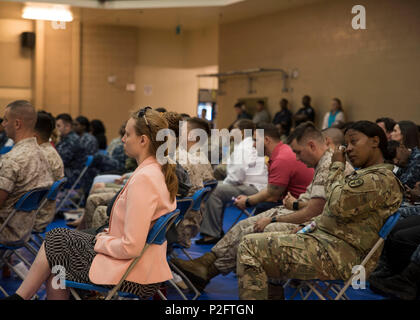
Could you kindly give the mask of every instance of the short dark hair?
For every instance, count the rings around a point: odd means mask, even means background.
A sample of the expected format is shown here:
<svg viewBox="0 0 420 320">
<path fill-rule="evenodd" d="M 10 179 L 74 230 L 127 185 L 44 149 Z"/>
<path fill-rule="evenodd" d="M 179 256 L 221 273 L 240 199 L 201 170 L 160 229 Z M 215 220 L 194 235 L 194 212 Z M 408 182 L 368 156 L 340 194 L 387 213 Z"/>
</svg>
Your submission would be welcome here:
<svg viewBox="0 0 420 320">
<path fill-rule="evenodd" d="M 401 133 L 403 137 L 403 144 L 408 148 L 420 147 L 420 141 L 419 134 L 417 126 L 414 122 L 405 120 L 406 121 L 399 121 L 397 124 L 399 125 Z"/>
<path fill-rule="evenodd" d="M 236 122 L 236 126 L 241 130 L 250 129 L 254 131 L 256 127 L 256 126 L 252 120 L 246 119 L 241 119 Z"/>
<path fill-rule="evenodd" d="M 182 113 L 179 115 L 183 118 L 190 118 L 192 117 L 188 114 L 186 113 Z"/>
<path fill-rule="evenodd" d="M 28 101 L 24 100 L 17 100 L 7 105 L 6 108 L 10 108 L 10 110 L 13 115 L 22 119 L 25 124 L 25 127 L 30 127 L 28 128 L 34 129 L 37 117 L 35 109 L 32 104 Z"/>
<path fill-rule="evenodd" d="M 268 123 L 263 123 L 258 125 L 257 129 L 263 129 L 264 131 L 264 136 L 267 136 L 272 138 L 273 139 L 277 140 L 281 140 L 281 138 L 280 133 L 278 129 L 274 124 Z"/>
<path fill-rule="evenodd" d="M 164 113 L 168 111 L 164 108 L 162 107 L 158 107 L 160 108 L 156 108 L 155 111 Z"/>
<path fill-rule="evenodd" d="M 243 103 L 239 102 L 235 104 L 234 107 L 235 108 L 242 108 Z"/>
<path fill-rule="evenodd" d="M 312 121 L 307 121 L 298 125 L 295 129 L 289 136 L 287 142 L 289 144 L 291 144 L 293 140 L 295 140 L 299 143 L 305 138 L 310 137 L 317 140 L 321 141 L 325 141 L 324 137 L 321 131 L 315 127 L 315 126 Z"/>
<path fill-rule="evenodd" d="M 35 127 L 35 131 L 40 135 L 43 140 L 48 140 L 50 137 L 55 127 L 55 123 L 54 119 L 51 115 L 46 112 L 37 112 L 37 119 Z"/>
<path fill-rule="evenodd" d="M 263 105 L 264 107 L 265 103 L 264 100 L 258 100 L 257 103 Z"/>
<path fill-rule="evenodd" d="M 210 136 L 210 132 L 211 133 L 209 124 L 206 120 L 196 117 L 192 117 L 185 120 L 192 126 L 193 129 L 202 129 L 205 131 L 208 136 Z"/>
<path fill-rule="evenodd" d="M 377 124 L 370 121 L 362 120 L 363 121 L 358 121 L 353 123 L 353 124 L 346 128 L 344 132 L 345 135 L 348 130 L 353 130 L 358 131 L 362 133 L 371 138 L 377 136 L 380 140 L 379 144 L 379 148 L 381 151 L 384 158 L 384 159 L 389 160 L 393 160 L 389 157 L 387 149 L 388 144 L 387 142 L 387 138 L 382 128 L 377 125 Z"/>
<path fill-rule="evenodd" d="M 66 113 L 62 113 L 60 114 L 56 117 L 56 121 L 61 120 L 66 123 L 71 124 L 73 124 L 73 120 L 71 116 L 69 115 L 71 114 Z"/>
<path fill-rule="evenodd" d="M 387 133 L 388 133 L 392 132 L 394 127 L 396 123 L 396 121 L 390 118 L 386 117 L 382 117 L 375 120 L 377 121 L 374 122 L 378 123 L 383 122 L 385 126 Z"/>
<path fill-rule="evenodd" d="M 88 132 L 90 131 L 90 123 L 88 119 L 86 117 L 82 116 L 79 116 L 74 120 L 85 127 L 85 131 Z"/>
</svg>

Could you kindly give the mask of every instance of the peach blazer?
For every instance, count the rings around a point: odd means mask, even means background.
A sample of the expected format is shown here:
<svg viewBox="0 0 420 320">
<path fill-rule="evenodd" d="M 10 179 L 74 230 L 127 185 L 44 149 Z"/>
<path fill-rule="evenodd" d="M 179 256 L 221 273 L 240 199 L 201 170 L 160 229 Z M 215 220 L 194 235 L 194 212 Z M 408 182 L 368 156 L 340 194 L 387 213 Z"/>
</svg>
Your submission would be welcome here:
<svg viewBox="0 0 420 320">
<path fill-rule="evenodd" d="M 138 256 L 144 247 L 148 233 L 151 227 L 151 223 L 163 215 L 176 209 L 176 200 L 170 202 L 170 197 L 160 165 L 152 155 L 141 163 L 127 182 L 114 203 L 111 214 L 108 233 L 98 236 L 94 249 L 97 253 L 90 268 L 89 275 L 90 280 L 96 284 L 117 284 L 134 258 Z M 166 242 L 160 246 L 152 243 L 125 280 L 142 284 L 148 284 L 162 282 L 172 278 L 171 272 L 166 259 Z"/>
</svg>

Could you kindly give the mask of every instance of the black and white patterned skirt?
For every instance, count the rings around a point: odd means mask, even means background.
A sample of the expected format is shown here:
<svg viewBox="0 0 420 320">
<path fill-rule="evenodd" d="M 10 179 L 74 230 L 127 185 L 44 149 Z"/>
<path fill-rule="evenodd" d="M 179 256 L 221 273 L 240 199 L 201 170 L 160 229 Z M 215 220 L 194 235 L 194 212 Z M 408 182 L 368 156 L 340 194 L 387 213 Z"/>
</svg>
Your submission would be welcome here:
<svg viewBox="0 0 420 320">
<path fill-rule="evenodd" d="M 57 228 L 46 233 L 45 240 L 45 249 L 48 262 L 51 269 L 55 266 L 61 265 L 65 268 L 66 276 L 66 280 L 83 283 L 93 284 L 89 279 L 89 271 L 92 263 L 97 253 L 94 250 L 95 240 L 95 236 L 90 234 L 70 229 L 62 228 Z M 151 284 L 140 284 L 128 281 L 124 281 L 119 291 L 130 293 L 146 299 L 154 295 L 161 285 L 161 283 Z M 111 289 L 114 285 L 100 285 Z"/>
</svg>

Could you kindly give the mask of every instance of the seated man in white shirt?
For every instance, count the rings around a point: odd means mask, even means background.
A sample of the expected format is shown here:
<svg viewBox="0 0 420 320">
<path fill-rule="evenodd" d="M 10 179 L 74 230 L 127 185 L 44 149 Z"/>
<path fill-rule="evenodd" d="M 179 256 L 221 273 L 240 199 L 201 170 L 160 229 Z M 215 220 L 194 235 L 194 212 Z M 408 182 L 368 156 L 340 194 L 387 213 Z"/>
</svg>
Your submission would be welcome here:
<svg viewBox="0 0 420 320">
<path fill-rule="evenodd" d="M 196 241 L 197 244 L 209 244 L 216 243 L 223 235 L 223 215 L 226 204 L 232 201 L 232 197 L 236 197 L 242 194 L 249 195 L 255 194 L 267 186 L 268 178 L 268 173 L 264 161 L 264 157 L 259 157 L 256 150 L 253 145 L 254 143 L 252 136 L 255 129 L 255 125 L 251 120 L 243 119 L 235 123 L 233 130 L 239 130 L 242 138 L 240 143 L 236 145 L 233 152 L 228 160 L 227 167 L 227 175 L 224 181 L 217 186 L 208 199 L 205 204 L 205 211 L 202 223 L 200 229 L 203 238 Z M 249 130 L 247 135 L 244 134 L 247 129 Z"/>
</svg>

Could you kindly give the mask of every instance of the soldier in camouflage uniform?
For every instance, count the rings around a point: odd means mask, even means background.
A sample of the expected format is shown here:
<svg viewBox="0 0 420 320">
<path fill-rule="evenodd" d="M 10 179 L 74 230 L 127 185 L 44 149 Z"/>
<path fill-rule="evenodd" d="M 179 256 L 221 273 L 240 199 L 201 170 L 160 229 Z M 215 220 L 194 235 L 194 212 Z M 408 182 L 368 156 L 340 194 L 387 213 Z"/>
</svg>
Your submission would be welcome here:
<svg viewBox="0 0 420 320">
<path fill-rule="evenodd" d="M 217 244 L 212 248 L 210 253 L 206 253 L 203 257 L 189 261 L 178 259 L 170 260 L 186 274 L 191 275 L 191 279 L 195 279 L 195 283 L 201 290 L 208 283 L 211 278 L 221 273 L 225 275 L 235 270 L 238 245 L 244 235 L 260 232 L 273 232 L 271 231 L 290 233 L 295 232 L 299 225 L 310 223 L 313 218 L 321 213 L 325 203 L 326 193 L 325 189 L 333 152 L 329 149 L 321 132 L 311 123 L 305 123 L 297 127 L 289 138 L 289 142 L 295 153 L 299 153 L 299 159 L 309 167 L 314 167 L 315 171 L 313 179 L 306 192 L 300 195 L 298 199 L 293 198 L 290 194 L 284 198 L 282 205 L 241 221 L 231 228 Z M 346 162 L 345 175 L 350 173 L 354 170 L 350 164 Z"/>
<path fill-rule="evenodd" d="M 86 152 L 81 143 L 80 138 L 72 129 L 72 119 L 70 115 L 66 114 L 59 114 L 56 119 L 56 124 L 57 130 L 60 135 L 60 140 L 56 147 L 57 151 L 62 159 L 64 164 L 64 169 L 65 175 L 68 180 L 67 184 L 72 185 L 80 174 L 84 166 L 86 159 Z M 82 186 L 82 180 L 81 183 Z"/>
<path fill-rule="evenodd" d="M 73 126 L 74 131 L 78 134 L 80 138 L 80 142 L 85 150 L 87 155 L 94 155 L 98 150 L 98 142 L 96 138 L 91 134 L 89 133 L 90 129 L 90 125 L 89 121 L 86 117 L 82 116 L 80 116 L 75 119 Z"/>
<path fill-rule="evenodd" d="M 346 130 L 347 154 L 354 167 L 361 168 L 348 176 L 344 176 L 344 165 L 345 159 L 344 150 L 337 149 L 333 156 L 327 183 L 327 201 L 321 215 L 315 218 L 316 228 L 312 233 L 298 234 L 287 234 L 275 232 L 245 236 L 239 246 L 237 269 L 240 299 L 268 299 L 267 278 L 284 279 L 288 278 L 329 280 L 334 279 L 348 279 L 352 273 L 352 267 L 359 264 L 379 238 L 378 233 L 387 218 L 398 209 L 402 201 L 402 185 L 392 172 L 392 165 L 384 164 L 384 159 L 387 155 L 387 139 L 382 129 L 374 123 L 367 121 L 360 121 L 355 123 Z M 366 274 L 370 273 L 377 263 L 381 250 L 377 252 L 366 265 Z"/>
<path fill-rule="evenodd" d="M 188 192 L 187 196 L 191 197 L 197 191 L 204 187 L 204 182 L 214 180 L 213 171 L 211 166 L 206 157 L 200 158 L 196 155 L 189 153 L 189 160 L 187 164 L 182 164 L 182 166 L 188 174 L 191 185 L 191 187 Z M 201 207 L 199 211 L 191 210 L 188 212 L 177 226 L 178 240 L 179 243 L 187 248 L 191 247 L 191 239 L 197 235 L 199 231 L 202 218 L 202 211 Z M 200 162 L 200 164 L 192 164 L 191 158 L 196 158 L 192 161 L 207 161 L 207 165 Z"/>
<path fill-rule="evenodd" d="M 49 165 L 34 136 L 34 129 L 37 117 L 34 107 L 27 101 L 19 100 L 9 104 L 6 109 L 2 126 L 4 127 L 7 134 L 15 143 L 13 149 L 9 152 L 1 157 L 0 162 L 0 199 L 5 199 L 0 202 L 0 227 L 13 210 L 14 206 L 21 196 L 27 192 L 37 188 L 50 187 L 53 183 L 53 179 Z M 0 243 L 5 244 L 11 244 L 29 237 L 33 227 L 35 219 L 35 211 L 29 212 L 18 211 L 0 233 Z"/>
<path fill-rule="evenodd" d="M 60 180 L 64 178 L 64 165 L 61 157 L 49 141 L 49 139 L 55 126 L 52 116 L 43 112 L 38 112 L 37 120 L 35 128 L 35 136 L 39 145 L 49 164 L 54 181 Z M 56 201 L 48 201 L 42 209 L 37 213 L 35 224 L 33 229 L 37 232 L 43 232 L 46 227 L 54 219 L 56 207 Z"/>
</svg>

